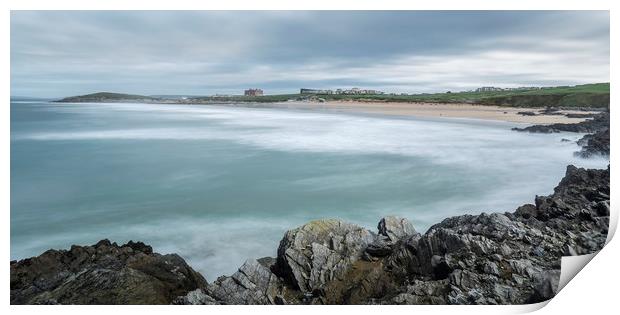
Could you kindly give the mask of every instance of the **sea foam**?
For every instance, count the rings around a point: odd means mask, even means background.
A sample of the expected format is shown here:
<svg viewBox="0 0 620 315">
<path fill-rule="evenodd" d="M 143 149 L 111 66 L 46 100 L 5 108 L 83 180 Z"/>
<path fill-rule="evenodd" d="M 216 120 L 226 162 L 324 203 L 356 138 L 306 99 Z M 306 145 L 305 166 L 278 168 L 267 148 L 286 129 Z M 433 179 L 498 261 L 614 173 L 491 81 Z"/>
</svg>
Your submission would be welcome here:
<svg viewBox="0 0 620 315">
<path fill-rule="evenodd" d="M 157 252 L 177 252 L 212 280 L 222 274 L 230 274 L 246 259 L 273 255 L 278 242 L 285 231 L 309 220 L 328 217 L 343 219 L 373 229 L 383 215 L 400 215 L 409 218 L 420 232 L 448 216 L 485 211 L 511 211 L 523 203 L 532 202 L 535 195 L 549 194 L 563 175 L 568 164 L 591 168 L 604 168 L 610 162 L 605 158 L 583 159 L 572 154 L 579 149 L 575 141 L 583 135 L 571 133 L 533 134 L 510 131 L 517 124 L 467 119 L 392 117 L 292 110 L 180 105 L 118 104 L 50 104 L 42 105 L 15 104 L 12 115 L 11 150 L 11 259 L 36 255 L 49 248 L 65 248 L 73 244 L 90 244 L 104 237 L 118 242 L 141 240 L 153 245 Z M 44 119 L 20 113 L 21 109 L 45 114 Z"/>
</svg>

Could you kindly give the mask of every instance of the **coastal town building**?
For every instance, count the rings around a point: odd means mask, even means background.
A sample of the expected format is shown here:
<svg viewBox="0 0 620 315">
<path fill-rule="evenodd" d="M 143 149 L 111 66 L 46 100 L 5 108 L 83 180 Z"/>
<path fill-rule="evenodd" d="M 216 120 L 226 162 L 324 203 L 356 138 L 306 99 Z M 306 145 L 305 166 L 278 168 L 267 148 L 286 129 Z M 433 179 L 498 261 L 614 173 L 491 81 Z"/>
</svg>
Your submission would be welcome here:
<svg viewBox="0 0 620 315">
<path fill-rule="evenodd" d="M 300 94 L 334 94 L 332 90 L 314 89 L 301 88 L 300 90 Z"/>
<path fill-rule="evenodd" d="M 512 91 L 531 90 L 537 90 L 541 88 L 539 87 L 522 87 L 510 88 L 490 87 L 480 87 L 475 90 L 475 92 L 483 92 L 502 91 Z"/>
<path fill-rule="evenodd" d="M 481 87 L 474 90 L 477 92 L 486 92 L 497 91 L 501 91 L 504 89 L 497 87 Z"/>
<path fill-rule="evenodd" d="M 348 89 L 338 89 L 334 90 L 326 89 L 314 89 L 302 88 L 300 90 L 300 94 L 312 94 L 329 95 L 333 94 L 340 95 L 380 95 L 385 93 L 377 90 L 367 89 L 354 88 Z"/>
<path fill-rule="evenodd" d="M 248 89 L 244 91 L 244 95 L 247 96 L 264 96 L 263 91 L 264 90 L 256 88 L 258 89 Z"/>
</svg>

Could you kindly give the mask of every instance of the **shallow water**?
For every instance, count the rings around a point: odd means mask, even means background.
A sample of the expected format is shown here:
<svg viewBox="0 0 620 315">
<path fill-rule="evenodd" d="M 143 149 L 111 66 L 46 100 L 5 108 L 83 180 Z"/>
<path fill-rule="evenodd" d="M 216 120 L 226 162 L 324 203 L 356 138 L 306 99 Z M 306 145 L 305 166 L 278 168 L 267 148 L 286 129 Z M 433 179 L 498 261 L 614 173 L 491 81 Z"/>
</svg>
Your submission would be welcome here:
<svg viewBox="0 0 620 315">
<path fill-rule="evenodd" d="M 532 134 L 509 131 L 516 124 L 460 119 L 430 119 L 341 114 L 323 112 L 208 106 L 131 104 L 58 104 L 38 102 L 13 102 L 11 106 L 11 260 L 37 255 L 50 248 L 67 248 L 72 244 L 92 244 L 103 238 L 122 243 L 131 239 L 145 241 L 161 253 L 177 252 L 211 281 L 220 275 L 232 273 L 247 258 L 274 256 L 280 239 L 285 231 L 310 220 L 321 218 L 340 218 L 374 229 L 381 216 L 393 214 L 408 217 L 421 232 L 448 216 L 486 211 L 511 211 L 523 203 L 532 203 L 535 195 L 549 194 L 563 176 L 567 164 L 600 169 L 607 166 L 608 159 L 583 159 L 572 156 L 579 147 L 573 142 L 561 142 L 562 138 L 577 140 L 582 134 Z"/>
</svg>

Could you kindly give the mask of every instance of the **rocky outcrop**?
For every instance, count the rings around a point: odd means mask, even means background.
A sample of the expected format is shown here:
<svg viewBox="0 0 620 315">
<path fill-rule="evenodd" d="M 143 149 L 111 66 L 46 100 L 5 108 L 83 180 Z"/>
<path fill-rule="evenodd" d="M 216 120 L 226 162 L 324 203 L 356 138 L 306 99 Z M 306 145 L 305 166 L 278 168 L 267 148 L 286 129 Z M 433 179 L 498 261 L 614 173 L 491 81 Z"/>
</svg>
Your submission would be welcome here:
<svg viewBox="0 0 620 315">
<path fill-rule="evenodd" d="M 582 255 L 600 250 L 605 243 L 609 221 L 609 170 L 587 170 L 569 166 L 565 177 L 550 196 L 536 197 L 535 203 L 519 207 L 514 213 L 470 215 L 459 216 L 447 219 L 431 228 L 410 246 L 410 282 L 402 292 L 392 298 L 382 299 L 381 303 L 410 303 L 415 302 L 457 304 L 518 304 L 542 301 L 553 297 L 557 291 L 559 277 L 561 257 L 567 255 Z"/>
<path fill-rule="evenodd" d="M 423 235 L 416 232 L 410 222 L 402 218 L 390 217 L 382 218 L 378 225 L 378 233 L 367 231 L 357 226 L 334 220 L 315 221 L 286 233 L 280 245 L 276 264 L 262 270 L 263 275 L 259 290 L 251 291 L 252 285 L 241 285 L 242 281 L 235 281 L 230 292 L 259 292 L 257 296 L 242 294 L 217 295 L 217 299 L 238 304 L 252 303 L 331 304 L 516 304 L 540 302 L 557 294 L 562 256 L 587 254 L 600 250 L 605 243 L 609 221 L 609 170 L 587 170 L 569 166 L 564 178 L 550 196 L 537 196 L 534 203 L 521 206 L 515 212 L 459 216 L 446 219 L 432 227 Z M 234 281 L 219 281 L 218 287 Z M 230 296 L 241 296 L 230 301 Z"/>
<path fill-rule="evenodd" d="M 610 148 L 610 119 L 609 112 L 604 112 L 595 116 L 591 119 L 575 124 L 566 124 L 562 123 L 547 125 L 535 125 L 523 128 L 514 128 L 511 130 L 539 133 L 575 132 L 584 133 L 589 133 L 576 142 L 583 148 L 581 150 L 574 153 L 577 156 L 587 158 L 594 156 L 609 156 Z"/>
<path fill-rule="evenodd" d="M 212 284 L 208 285 L 207 293 L 218 301 L 223 304 L 285 304 L 289 301 L 295 300 L 299 298 L 299 293 L 295 290 L 288 289 L 282 280 L 271 271 L 274 263 L 272 258 L 258 260 L 252 259 L 247 260 L 232 276 L 223 276 L 219 278 Z"/>
<path fill-rule="evenodd" d="M 395 242 L 406 237 L 417 234 L 413 226 L 407 219 L 399 217 L 392 216 L 388 216 L 381 219 L 377 227 L 379 234 L 387 237 L 390 242 Z"/>
<path fill-rule="evenodd" d="M 293 230 L 288 231 L 280 243 L 275 268 L 286 281 L 304 293 L 311 293 L 325 289 L 325 284 L 335 279 L 342 278 L 354 262 L 360 259 L 365 249 L 375 238 L 371 232 L 361 227 L 336 220 L 319 220 L 311 222 Z"/>
<path fill-rule="evenodd" d="M 586 135 L 577 142 L 582 147 L 581 151 L 575 152 L 575 155 L 580 156 L 586 158 L 591 157 L 596 155 L 605 156 L 609 156 L 610 152 L 610 132 L 609 128 L 608 128 L 601 131 L 591 134 Z"/>
<path fill-rule="evenodd" d="M 592 118 L 579 123 L 559 123 L 547 125 L 535 125 L 522 128 L 512 128 L 512 130 L 539 133 L 550 133 L 567 132 L 590 133 L 594 133 L 609 128 L 610 120 L 609 112 L 604 112 L 597 115 Z"/>
<path fill-rule="evenodd" d="M 198 289 L 189 292 L 186 296 L 180 296 L 173 300 L 172 304 L 179 305 L 219 305 L 221 304 L 212 297 L 206 294 L 203 289 Z"/>
<path fill-rule="evenodd" d="M 70 250 L 49 250 L 37 257 L 11 262 L 10 271 L 10 304 L 170 304 L 176 297 L 188 294 L 188 292 L 205 287 L 207 283 L 201 275 L 188 266 L 182 258 L 176 254 L 164 255 L 153 253 L 152 248 L 140 242 L 131 242 L 120 246 L 105 239 L 92 246 L 72 246 Z"/>
<path fill-rule="evenodd" d="M 49 251 L 36 258 L 11 263 L 11 303 L 128 303 L 221 304 L 519 304 L 539 302 L 551 298 L 557 293 L 562 256 L 588 254 L 600 250 L 605 243 L 609 224 L 609 168 L 602 170 L 589 170 L 568 166 L 565 176 L 550 196 L 537 196 L 532 204 L 523 205 L 513 212 L 458 216 L 446 219 L 432 227 L 424 234 L 417 233 L 410 222 L 404 218 L 386 217 L 380 220 L 376 232 L 337 220 L 318 220 L 286 232 L 279 246 L 276 258 L 249 259 L 232 276 L 222 276 L 209 285 L 181 261 L 151 253 L 145 245 L 130 244 L 119 247 L 108 243 L 69 251 Z"/>
</svg>

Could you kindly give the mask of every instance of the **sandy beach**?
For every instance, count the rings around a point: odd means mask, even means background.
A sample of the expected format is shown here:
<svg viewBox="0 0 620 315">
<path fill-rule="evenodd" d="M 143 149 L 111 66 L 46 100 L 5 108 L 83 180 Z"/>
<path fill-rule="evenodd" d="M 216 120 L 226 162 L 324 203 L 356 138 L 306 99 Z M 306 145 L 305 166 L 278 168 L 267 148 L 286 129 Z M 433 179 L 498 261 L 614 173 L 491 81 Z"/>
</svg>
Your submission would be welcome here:
<svg viewBox="0 0 620 315">
<path fill-rule="evenodd" d="M 433 117 L 466 118 L 502 121 L 521 123 L 538 124 L 571 123 L 577 123 L 586 120 L 586 118 L 569 118 L 563 114 L 583 114 L 595 112 L 572 110 L 562 110 L 552 114 L 541 113 L 542 108 L 505 107 L 457 103 L 412 103 L 378 102 L 341 101 L 319 102 L 292 101 L 288 102 L 263 104 L 254 103 L 248 107 L 292 108 L 296 109 L 330 111 L 389 115 L 406 116 Z M 518 112 L 533 112 L 537 115 L 523 115 Z"/>
</svg>

